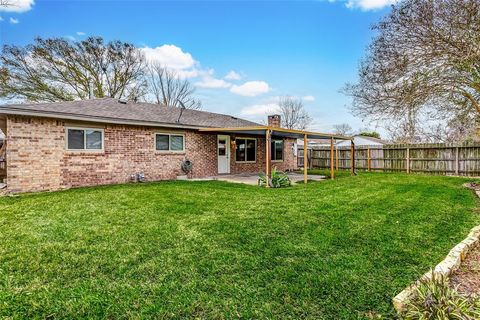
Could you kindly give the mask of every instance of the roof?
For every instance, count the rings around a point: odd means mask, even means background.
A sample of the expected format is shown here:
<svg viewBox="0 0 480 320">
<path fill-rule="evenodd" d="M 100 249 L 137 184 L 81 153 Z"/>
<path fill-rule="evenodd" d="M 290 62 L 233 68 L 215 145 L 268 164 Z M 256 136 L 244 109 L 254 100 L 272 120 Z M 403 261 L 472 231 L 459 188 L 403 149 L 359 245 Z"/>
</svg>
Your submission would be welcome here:
<svg viewBox="0 0 480 320">
<path fill-rule="evenodd" d="M 201 132 L 222 132 L 232 134 L 264 135 L 265 136 L 266 132 L 270 130 L 272 137 L 293 138 L 304 138 L 305 136 L 309 139 L 330 139 L 332 138 L 342 140 L 351 140 L 351 137 L 325 133 L 314 132 L 292 129 L 281 128 L 277 127 L 260 125 L 255 126 L 237 127 L 230 127 L 208 128 L 200 129 Z"/>
<path fill-rule="evenodd" d="M 373 137 L 360 135 L 355 135 L 354 138 L 357 137 L 363 138 L 363 139 L 378 143 L 383 144 L 387 144 L 388 142 L 388 141 L 381 139 Z"/>
<path fill-rule="evenodd" d="M 166 107 L 161 105 L 148 103 L 128 101 L 124 101 L 112 98 L 104 98 L 86 100 L 58 102 L 50 103 L 20 104 L 0 105 L 0 114 L 8 114 L 49 117 L 51 118 L 125 124 L 167 127 L 199 128 L 212 127 L 229 127 L 258 126 L 259 124 L 246 120 L 227 115 L 203 111 L 187 109 L 172 107 Z"/>
<path fill-rule="evenodd" d="M 372 137 L 359 135 L 355 135 L 353 138 L 356 145 L 381 145 L 388 144 L 388 142 L 384 140 Z M 344 145 L 346 143 L 341 142 L 337 143 L 340 145 Z"/>
</svg>

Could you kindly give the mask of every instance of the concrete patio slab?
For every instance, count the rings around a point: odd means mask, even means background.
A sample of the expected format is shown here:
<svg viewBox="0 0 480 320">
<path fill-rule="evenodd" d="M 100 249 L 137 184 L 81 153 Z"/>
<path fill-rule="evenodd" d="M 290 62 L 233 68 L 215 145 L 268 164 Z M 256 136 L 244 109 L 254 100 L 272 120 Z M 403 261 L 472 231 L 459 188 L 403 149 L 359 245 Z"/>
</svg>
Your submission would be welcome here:
<svg viewBox="0 0 480 320">
<path fill-rule="evenodd" d="M 216 180 L 229 182 L 236 183 L 242 183 L 252 185 L 258 185 L 258 178 L 259 178 L 258 174 L 228 174 L 226 175 L 219 175 L 212 178 L 212 180 Z M 291 172 L 287 174 L 293 184 L 294 183 L 303 182 L 304 176 L 301 174 Z M 320 181 L 325 179 L 325 176 L 317 175 L 308 175 L 307 177 L 309 181 Z"/>
</svg>

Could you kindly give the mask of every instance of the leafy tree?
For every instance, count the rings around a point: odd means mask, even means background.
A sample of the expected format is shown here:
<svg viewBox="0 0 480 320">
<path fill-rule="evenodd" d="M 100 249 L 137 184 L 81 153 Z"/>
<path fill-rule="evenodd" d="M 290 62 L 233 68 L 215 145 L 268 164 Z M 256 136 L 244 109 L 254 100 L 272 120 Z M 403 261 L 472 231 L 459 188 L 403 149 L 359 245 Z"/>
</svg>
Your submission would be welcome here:
<svg viewBox="0 0 480 320">
<path fill-rule="evenodd" d="M 145 93 L 144 73 L 145 59 L 142 53 L 131 44 L 119 41 L 113 41 L 106 43 L 101 37 L 90 37 L 83 41 L 73 42 L 60 38 L 45 39 L 41 38 L 36 38 L 33 44 L 23 47 L 12 45 L 5 45 L 0 56 L 0 97 L 9 98 L 14 98 L 37 102 L 45 102 L 64 101 L 96 97 L 101 98 L 105 97 L 137 99 Z"/>
<path fill-rule="evenodd" d="M 311 118 L 306 110 L 305 110 L 302 99 L 296 98 L 290 96 L 286 96 L 281 98 L 278 104 L 280 109 L 281 119 L 282 123 L 282 127 L 289 129 L 295 129 L 302 130 L 306 129 L 311 122 Z"/>
<path fill-rule="evenodd" d="M 367 131 L 362 131 L 364 132 L 360 132 L 359 135 L 362 136 L 367 137 L 371 137 L 375 138 L 380 139 L 380 134 L 378 132 L 372 131 L 371 132 Z"/>
<path fill-rule="evenodd" d="M 347 84 L 345 92 L 353 97 L 353 113 L 362 117 L 380 121 L 384 120 L 395 121 L 403 118 L 408 132 L 420 131 L 419 127 L 423 121 L 419 114 L 430 117 L 453 119 L 466 113 L 474 114 L 478 118 L 480 111 L 480 2 L 476 0 L 404 0 L 393 6 L 391 12 L 373 28 L 378 34 L 370 45 L 366 56 L 361 63 L 359 73 L 359 81 L 355 84 Z"/>
<path fill-rule="evenodd" d="M 173 70 L 168 69 L 162 65 L 153 63 L 149 67 L 147 79 L 148 87 L 148 91 L 154 98 L 154 102 L 163 105 L 173 107 L 182 107 L 182 105 L 189 109 L 201 109 L 202 105 L 200 101 L 193 96 L 195 89 L 189 81 L 185 79 L 181 79 L 177 73 Z"/>
</svg>

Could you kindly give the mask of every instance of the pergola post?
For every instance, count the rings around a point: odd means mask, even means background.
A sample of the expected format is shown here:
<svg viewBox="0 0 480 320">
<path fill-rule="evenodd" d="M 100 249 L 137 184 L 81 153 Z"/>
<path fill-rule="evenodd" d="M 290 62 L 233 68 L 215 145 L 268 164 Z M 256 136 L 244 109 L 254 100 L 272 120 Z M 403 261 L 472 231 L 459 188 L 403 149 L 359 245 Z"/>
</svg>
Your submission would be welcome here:
<svg viewBox="0 0 480 320">
<path fill-rule="evenodd" d="M 353 139 L 351 141 L 351 175 L 355 175 L 355 145 Z"/>
<path fill-rule="evenodd" d="M 307 175 L 308 157 L 308 153 L 307 146 L 308 146 L 307 139 L 307 134 L 304 134 L 304 146 L 303 150 L 304 156 L 304 184 L 307 184 L 307 180 L 308 176 Z"/>
<path fill-rule="evenodd" d="M 334 149 L 334 141 L 333 137 L 331 137 L 330 150 L 330 172 L 332 181 L 335 177 L 334 162 L 335 161 L 334 158 L 335 158 L 334 155 L 335 150 Z"/>
<path fill-rule="evenodd" d="M 271 169 L 271 161 L 270 163 L 271 155 L 271 134 L 270 129 L 267 129 L 266 132 L 266 140 L 265 138 L 266 144 L 266 150 L 265 154 L 266 160 L 266 170 L 267 186 L 265 187 L 270 187 Z"/>
</svg>

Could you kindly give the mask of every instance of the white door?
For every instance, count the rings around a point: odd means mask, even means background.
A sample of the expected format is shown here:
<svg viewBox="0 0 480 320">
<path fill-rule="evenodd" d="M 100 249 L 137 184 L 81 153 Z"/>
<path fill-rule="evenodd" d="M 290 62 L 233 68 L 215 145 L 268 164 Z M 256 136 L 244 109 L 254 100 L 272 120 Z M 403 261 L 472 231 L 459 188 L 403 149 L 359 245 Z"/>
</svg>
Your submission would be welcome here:
<svg viewBox="0 0 480 320">
<path fill-rule="evenodd" d="M 217 146 L 218 168 L 218 173 L 221 174 L 230 173 L 230 137 L 225 135 L 218 135 L 217 140 Z"/>
</svg>

